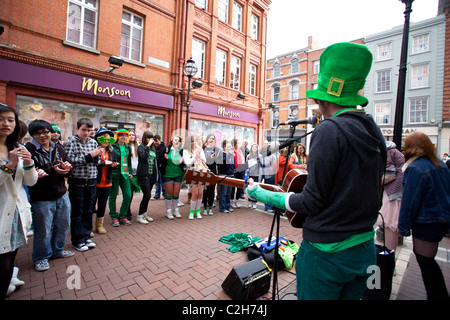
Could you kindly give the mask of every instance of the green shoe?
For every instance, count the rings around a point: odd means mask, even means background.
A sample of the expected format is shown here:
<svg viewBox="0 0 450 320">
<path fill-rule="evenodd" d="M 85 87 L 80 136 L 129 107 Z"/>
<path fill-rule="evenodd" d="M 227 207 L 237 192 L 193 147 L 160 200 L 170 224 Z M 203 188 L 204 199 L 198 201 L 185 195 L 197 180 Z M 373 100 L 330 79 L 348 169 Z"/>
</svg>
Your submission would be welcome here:
<svg viewBox="0 0 450 320">
<path fill-rule="evenodd" d="M 188 219 L 191 219 L 191 221 L 194 217 L 194 210 L 190 210 L 190 213 Z"/>
<path fill-rule="evenodd" d="M 196 212 L 196 215 L 197 219 L 202 219 L 201 212 L 200 214 L 200 210 L 199 208 Z"/>
</svg>

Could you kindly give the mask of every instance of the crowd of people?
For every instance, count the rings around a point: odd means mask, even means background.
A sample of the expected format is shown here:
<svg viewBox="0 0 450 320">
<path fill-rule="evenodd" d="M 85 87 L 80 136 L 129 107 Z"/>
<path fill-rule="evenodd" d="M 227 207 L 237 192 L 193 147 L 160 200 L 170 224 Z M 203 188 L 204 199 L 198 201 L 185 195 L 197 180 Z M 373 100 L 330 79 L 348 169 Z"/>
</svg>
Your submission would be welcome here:
<svg viewBox="0 0 450 320">
<path fill-rule="evenodd" d="M 274 184 L 278 165 L 282 158 L 266 140 L 261 148 L 253 142 L 248 149 L 248 141 L 226 140 L 219 147 L 214 134 L 207 135 L 205 140 L 196 136 L 183 137 L 174 135 L 167 145 L 162 141 L 160 136 L 146 130 L 139 139 L 134 131 L 119 129 L 114 132 L 104 127 L 95 130 L 91 119 L 82 118 L 77 121 L 76 134 L 62 141 L 60 128 L 56 124 L 41 120 L 34 120 L 27 125 L 19 120 L 13 108 L 2 103 L 0 110 L 0 118 L 4 124 L 1 131 L 0 178 L 1 197 L 5 206 L 1 208 L 1 228 L 7 236 L 1 239 L 0 263 L 1 285 L 1 299 L 14 290 L 12 279 L 18 279 L 14 261 L 18 248 L 26 244 L 26 236 L 33 235 L 32 259 L 37 272 L 50 269 L 49 259 L 71 257 L 75 252 L 64 249 L 69 233 L 71 245 L 74 250 L 82 252 L 97 247 L 92 239 L 95 233 L 105 234 L 105 215 L 108 211 L 112 227 L 127 226 L 132 224 L 131 202 L 135 193 L 142 193 L 135 218 L 138 223 L 149 224 L 157 212 L 149 210 L 149 202 L 164 197 L 166 210 L 165 215 L 170 220 L 182 218 L 178 207 L 185 205 L 180 200 L 180 192 L 187 169 L 210 171 L 218 175 L 243 179 L 246 174 L 257 181 Z M 193 184 L 188 186 L 189 219 L 200 219 L 206 215 L 213 215 L 217 199 L 219 212 L 228 213 L 240 207 L 239 200 L 245 198 L 243 189 L 211 184 L 207 186 Z M 306 167 L 307 157 L 304 152 L 291 160 L 292 165 Z M 256 201 L 249 198 L 248 207 L 256 209 Z M 265 210 L 272 212 L 273 207 L 265 203 Z M 27 132 L 29 142 L 22 144 Z M 154 196 L 151 191 L 155 185 Z M 122 197 L 118 199 L 119 189 Z"/>
<path fill-rule="evenodd" d="M 296 145 L 292 156 L 265 141 L 262 146 L 235 139 L 225 140 L 219 146 L 214 135 L 181 137 L 175 134 L 166 146 L 158 135 L 145 130 L 138 144 L 136 132 L 120 129 L 114 132 L 102 127 L 95 131 L 91 119 L 82 118 L 77 121 L 75 134 L 61 144 L 61 132 L 57 126 L 44 120 L 35 120 L 27 125 L 19 121 L 16 111 L 6 104 L 0 104 L 0 300 L 22 283 L 18 278 L 14 263 L 18 249 L 26 244 L 26 237 L 32 226 L 34 234 L 32 257 L 36 271 L 49 270 L 48 259 L 74 256 L 74 252 L 63 250 L 70 230 L 70 243 L 76 251 L 85 251 L 95 248 L 93 218 L 95 212 L 95 231 L 101 234 L 107 233 L 103 225 L 107 206 L 113 227 L 132 225 L 131 201 L 135 192 L 143 192 L 136 221 L 145 225 L 153 221 L 148 205 L 155 185 L 154 200 L 163 195 L 166 209 L 165 215 L 169 220 L 180 219 L 180 191 L 187 168 L 248 181 L 249 206 L 256 208 L 256 201 L 261 201 L 268 212 L 276 208 L 307 215 L 302 227 L 303 242 L 298 253 L 296 267 L 298 299 L 359 299 L 367 288 L 368 266 L 377 264 L 374 240 L 374 227 L 381 207 L 388 250 L 396 250 L 398 236 L 412 236 L 414 252 L 418 262 L 429 299 L 449 299 L 442 273 L 434 258 L 440 241 L 450 230 L 450 169 L 437 156 L 435 146 L 424 133 L 415 132 L 407 136 L 403 154 L 392 143 L 386 142 L 372 117 L 356 106 L 367 106 L 368 100 L 359 94 L 372 64 L 372 53 L 364 46 L 352 43 L 340 43 L 328 47 L 321 55 L 318 89 L 307 91 L 307 97 L 315 100 L 324 119 L 313 131 L 308 157 L 302 144 Z M 219 212 L 228 213 L 240 207 L 239 201 L 244 195 L 244 190 L 223 184 L 209 185 L 192 184 L 189 188 L 189 219 L 200 219 L 206 215 L 213 215 L 214 200 L 217 194 Z M 307 170 L 308 178 L 301 192 L 272 192 L 261 187 L 257 183 L 276 184 L 283 180 L 283 173 L 293 169 Z M 32 140 L 24 146 L 22 142 L 27 130 Z M 120 208 L 117 207 L 119 187 L 122 194 Z"/>
</svg>

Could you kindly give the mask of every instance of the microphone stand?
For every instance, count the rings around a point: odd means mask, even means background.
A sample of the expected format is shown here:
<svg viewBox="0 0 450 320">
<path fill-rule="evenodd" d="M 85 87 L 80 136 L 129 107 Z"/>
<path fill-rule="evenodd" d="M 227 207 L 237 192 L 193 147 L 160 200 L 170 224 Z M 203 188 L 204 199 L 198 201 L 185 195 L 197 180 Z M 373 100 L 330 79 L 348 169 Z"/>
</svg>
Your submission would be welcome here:
<svg viewBox="0 0 450 320">
<path fill-rule="evenodd" d="M 275 300 L 277 287 L 278 271 L 278 263 L 279 257 L 278 246 L 279 240 L 280 218 L 284 212 L 280 208 L 274 207 L 274 215 L 270 232 L 268 239 L 267 245 L 269 248 L 275 224 L 276 222 L 276 238 L 274 256 L 274 265 L 273 269 L 274 271 L 273 275 L 272 296 L 272 300 Z M 288 161 L 290 155 L 292 151 L 292 147 L 293 143 L 307 136 L 313 132 L 312 131 L 303 135 L 298 138 L 293 138 L 296 129 L 296 125 L 291 125 L 290 130 L 289 139 L 284 142 L 285 143 L 280 144 L 279 149 L 282 149 L 288 146 L 288 152 L 286 156 L 286 162 L 283 173 L 282 180 L 280 181 L 284 181 L 287 169 Z"/>
</svg>

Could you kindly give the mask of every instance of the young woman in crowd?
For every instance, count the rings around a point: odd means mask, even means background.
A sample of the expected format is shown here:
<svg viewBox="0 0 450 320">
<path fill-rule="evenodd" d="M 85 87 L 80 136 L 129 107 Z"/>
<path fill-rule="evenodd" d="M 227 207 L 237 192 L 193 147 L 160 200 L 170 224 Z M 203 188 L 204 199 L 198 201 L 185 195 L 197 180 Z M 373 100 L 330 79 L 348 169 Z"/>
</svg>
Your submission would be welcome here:
<svg viewBox="0 0 450 320">
<path fill-rule="evenodd" d="M 433 300 L 448 300 L 449 296 L 441 269 L 435 259 L 439 243 L 449 231 L 450 225 L 450 171 L 444 163 L 437 158 L 435 147 L 426 134 L 419 132 L 414 132 L 405 138 L 405 160 L 403 180 L 403 191 L 398 223 L 399 235 L 408 236 L 412 234 L 413 250 L 420 268 L 428 299 Z"/>
<path fill-rule="evenodd" d="M 113 177 L 110 197 L 109 200 L 109 208 L 113 226 L 118 227 L 122 224 L 130 226 L 131 222 L 127 217 L 129 207 L 131 199 L 131 185 L 130 181 L 133 177 L 131 173 L 131 151 L 129 145 L 125 142 L 127 141 L 129 132 L 124 129 L 118 129 L 115 134 L 115 138 L 116 142 L 112 145 L 117 155 L 119 165 L 113 169 Z M 123 197 L 119 213 L 116 210 L 116 201 L 119 187 L 120 185 Z"/>
<path fill-rule="evenodd" d="M 137 182 L 136 173 L 137 168 L 138 164 L 138 158 L 137 151 L 139 144 L 138 138 L 135 132 L 136 131 L 130 130 L 129 133 L 127 143 L 130 147 L 131 155 L 131 172 L 133 177 L 130 181 L 131 187 L 131 197 L 130 204 L 127 215 L 127 219 L 131 221 L 131 203 L 133 199 L 134 193 L 139 192 L 141 191 L 139 186 Z"/>
<path fill-rule="evenodd" d="M 31 223 L 31 215 L 30 206 L 23 184 L 31 186 L 37 182 L 38 174 L 34 167 L 34 163 L 31 158 L 31 155 L 24 146 L 19 146 L 19 120 L 17 115 L 11 107 L 0 102 L 0 300 L 4 300 L 10 284 L 13 272 L 15 259 L 18 249 L 26 244 L 26 235 Z"/>
<path fill-rule="evenodd" d="M 154 220 L 149 215 L 147 211 L 149 202 L 151 198 L 151 191 L 154 185 L 158 180 L 158 165 L 155 150 L 154 134 L 146 130 L 142 136 L 142 141 L 137 149 L 138 161 L 137 169 L 136 173 L 137 177 L 137 182 L 143 192 L 143 196 L 139 207 L 139 211 L 137 219 L 138 223 L 146 224 Z"/>
<path fill-rule="evenodd" d="M 261 155 L 259 152 L 259 148 L 257 144 L 253 143 L 251 146 L 249 153 L 247 156 L 248 170 L 248 177 L 253 179 L 256 183 L 261 181 L 262 173 Z M 256 209 L 256 205 L 257 201 L 253 199 L 249 198 L 250 203 L 249 207 Z"/>
<path fill-rule="evenodd" d="M 200 140 L 194 136 L 190 136 L 187 140 L 183 152 L 183 159 L 186 166 L 194 170 L 198 170 L 207 171 L 206 160 L 204 152 L 202 148 L 202 142 L 200 136 Z M 191 194 L 192 194 L 191 198 L 189 219 L 194 219 L 194 214 L 197 219 L 202 219 L 201 212 L 201 206 L 203 197 L 203 193 L 204 185 L 197 184 L 193 184 L 190 188 Z"/>
<path fill-rule="evenodd" d="M 96 231 L 100 234 L 105 234 L 106 230 L 103 225 L 104 221 L 104 216 L 108 199 L 110 195 L 112 184 L 112 170 L 120 164 L 117 161 L 117 154 L 111 144 L 115 142 L 114 137 L 114 133 L 106 128 L 102 127 L 95 133 L 94 138 L 98 143 L 102 150 L 101 161 L 98 167 L 96 202 L 97 203 L 96 222 L 95 221 Z"/>
<path fill-rule="evenodd" d="M 161 174 L 162 172 L 164 186 L 166 193 L 165 201 L 166 209 L 166 217 L 171 220 L 175 218 L 173 217 L 181 218 L 178 207 L 179 195 L 180 193 L 182 176 L 184 172 L 183 169 L 182 137 L 175 135 L 170 142 L 162 159 Z"/>
<path fill-rule="evenodd" d="M 206 143 L 204 148 L 204 152 L 206 160 L 206 164 L 209 170 L 216 175 L 218 175 L 218 163 L 222 163 L 222 152 L 216 145 L 216 139 L 214 134 L 208 134 L 206 138 Z M 203 195 L 203 205 L 204 209 L 203 211 L 203 215 L 213 215 L 213 205 L 215 194 L 216 184 L 206 186 Z"/>
</svg>

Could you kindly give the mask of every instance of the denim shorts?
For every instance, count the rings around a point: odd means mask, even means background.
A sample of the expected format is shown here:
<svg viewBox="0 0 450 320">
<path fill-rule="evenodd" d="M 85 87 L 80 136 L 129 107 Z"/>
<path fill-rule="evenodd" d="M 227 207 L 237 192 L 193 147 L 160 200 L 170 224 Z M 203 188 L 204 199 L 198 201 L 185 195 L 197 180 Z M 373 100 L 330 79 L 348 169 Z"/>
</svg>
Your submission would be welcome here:
<svg viewBox="0 0 450 320">
<path fill-rule="evenodd" d="M 163 182 L 164 184 L 173 182 L 174 183 L 182 184 L 181 183 L 181 176 L 175 177 L 165 177 L 165 175 L 163 178 Z"/>
<path fill-rule="evenodd" d="M 154 175 L 151 175 L 147 176 L 144 177 L 142 176 L 137 176 L 137 182 L 139 186 L 143 186 L 154 185 L 156 182 L 156 178 Z"/>
<path fill-rule="evenodd" d="M 420 223 L 414 222 L 412 228 L 412 236 L 424 241 L 433 242 L 440 242 L 444 236 L 449 233 L 450 227 L 450 223 Z"/>
</svg>

